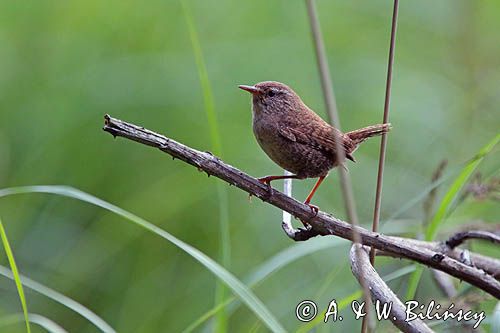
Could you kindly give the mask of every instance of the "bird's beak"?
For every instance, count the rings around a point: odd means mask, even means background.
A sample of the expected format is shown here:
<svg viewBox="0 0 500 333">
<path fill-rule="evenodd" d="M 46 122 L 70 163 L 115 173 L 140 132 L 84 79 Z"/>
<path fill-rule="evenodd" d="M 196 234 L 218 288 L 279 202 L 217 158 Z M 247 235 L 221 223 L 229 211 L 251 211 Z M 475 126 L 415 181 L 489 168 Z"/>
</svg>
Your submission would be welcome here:
<svg viewBox="0 0 500 333">
<path fill-rule="evenodd" d="M 253 94 L 259 94 L 263 91 L 261 89 L 254 86 L 243 85 L 239 85 L 238 87 L 243 90 L 247 91 Z"/>
</svg>

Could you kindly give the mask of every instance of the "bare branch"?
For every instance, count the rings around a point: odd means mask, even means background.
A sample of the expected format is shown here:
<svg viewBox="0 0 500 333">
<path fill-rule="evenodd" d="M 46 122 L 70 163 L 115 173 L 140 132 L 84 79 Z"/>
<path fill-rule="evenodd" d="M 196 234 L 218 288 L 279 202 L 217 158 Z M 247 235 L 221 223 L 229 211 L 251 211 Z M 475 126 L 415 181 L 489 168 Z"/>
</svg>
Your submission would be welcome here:
<svg viewBox="0 0 500 333">
<path fill-rule="evenodd" d="M 341 130 L 340 119 L 335 99 L 331 77 L 329 73 L 329 68 L 323 39 L 318 16 L 316 5 L 314 0 L 306 0 L 307 10 L 313 39 L 314 43 L 316 56 L 323 94 L 327 111 L 329 123 Z M 345 168 L 341 167 L 338 169 L 341 187 L 342 192 L 348 218 L 353 226 L 357 227 L 359 225 L 351 180 Z M 335 150 L 337 161 L 345 161 L 345 152 L 341 145 L 340 140 L 335 139 Z M 362 285 L 364 298 L 366 303 L 370 303 L 370 295 L 367 288 L 367 283 L 361 278 L 360 283 L 361 287 Z M 353 230 L 353 241 L 360 244 L 360 237 L 355 228 Z M 366 332 L 366 322 L 364 318 L 361 333 Z M 367 312 L 367 318 L 371 318 L 371 313 Z"/>
<path fill-rule="evenodd" d="M 321 235 L 333 235 L 353 241 L 353 226 L 348 223 L 323 212 L 319 212 L 315 217 L 308 206 L 274 189 L 270 189 L 255 178 L 232 166 L 225 163 L 211 153 L 198 151 L 168 138 L 139 126 L 121 121 L 106 115 L 104 130 L 115 136 L 121 136 L 140 143 L 157 148 L 197 168 L 245 191 L 280 209 L 288 212 L 311 225 L 314 234 Z M 467 282 L 491 294 L 500 299 L 500 282 L 484 271 L 466 264 L 437 250 L 434 243 L 419 242 L 408 238 L 393 237 L 369 231 L 360 227 L 356 227 L 361 239 L 362 244 L 373 247 L 391 255 L 416 261 L 425 265 L 445 272 L 457 278 Z M 500 263 L 497 259 L 487 258 L 492 266 L 490 271 L 500 271 Z"/>
<path fill-rule="evenodd" d="M 447 246 L 452 249 L 458 246 L 468 239 L 479 239 L 489 241 L 495 243 L 500 244 L 500 235 L 491 232 L 485 231 L 466 231 L 457 233 L 451 237 L 445 242 Z"/>
<path fill-rule="evenodd" d="M 306 2 L 310 25 L 315 48 L 315 52 L 321 81 L 321 85 L 327 111 L 328 121 L 331 125 L 341 130 L 340 118 L 339 116 L 331 78 L 329 74 L 329 67 L 317 12 L 316 6 L 314 0 L 307 0 Z M 352 187 L 349 175 L 345 169 L 341 167 L 338 169 L 340 182 L 347 214 L 353 225 L 358 225 L 358 220 Z M 337 161 L 345 161 L 345 152 L 340 141 L 335 139 L 335 150 Z M 356 238 L 354 241 L 358 241 Z"/>
<path fill-rule="evenodd" d="M 381 278 L 371 264 L 368 252 L 369 248 L 356 244 L 351 247 L 350 255 L 351 267 L 353 273 L 358 280 L 362 279 L 361 274 L 367 274 L 363 278 L 368 282 L 368 286 L 371 293 L 373 302 L 380 302 L 380 305 L 387 304 L 392 304 L 390 312 L 389 318 L 394 325 L 404 332 L 418 333 L 433 332 L 422 320 L 418 319 L 411 321 L 406 321 L 406 309 L 404 305 Z M 355 256 L 356 246 L 360 248 L 361 255 Z"/>
<path fill-rule="evenodd" d="M 405 242 L 412 247 L 421 248 L 425 248 L 435 252 L 437 254 L 443 254 L 460 262 L 469 266 L 473 266 L 479 270 L 485 272 L 495 278 L 500 278 L 500 260 L 479 254 L 474 253 L 460 248 L 451 249 L 442 243 L 436 242 L 429 242 L 407 238 L 403 238 Z M 377 250 L 377 255 L 389 256 L 397 258 L 405 258 L 405 257 L 393 253 Z"/>
</svg>

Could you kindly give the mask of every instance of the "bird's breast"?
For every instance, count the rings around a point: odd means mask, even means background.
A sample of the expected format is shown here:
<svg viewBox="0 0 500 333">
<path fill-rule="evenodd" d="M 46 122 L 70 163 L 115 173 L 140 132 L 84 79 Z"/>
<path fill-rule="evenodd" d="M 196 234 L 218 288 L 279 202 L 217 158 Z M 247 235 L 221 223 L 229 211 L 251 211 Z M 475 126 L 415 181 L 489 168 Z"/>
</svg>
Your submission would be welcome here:
<svg viewBox="0 0 500 333">
<path fill-rule="evenodd" d="M 253 131 L 257 141 L 260 146 L 269 157 L 274 161 L 280 165 L 282 160 L 283 150 L 288 143 L 279 134 L 278 129 L 279 123 L 274 119 L 268 119 L 272 117 L 260 114 L 254 114 Z"/>
<path fill-rule="evenodd" d="M 325 175 L 333 165 L 333 159 L 321 151 L 294 141 L 279 134 L 280 121 L 277 119 L 268 119 L 273 117 L 262 117 L 262 115 L 254 114 L 253 130 L 257 141 L 260 146 L 269 157 L 277 164 L 281 167 L 304 178 L 309 177 L 316 177 Z"/>
<path fill-rule="evenodd" d="M 254 113 L 253 126 L 253 131 L 256 138 L 260 146 L 268 153 L 269 146 L 276 144 L 279 139 L 278 130 L 278 125 L 274 119 L 268 119 L 269 117 L 258 113 Z"/>
</svg>

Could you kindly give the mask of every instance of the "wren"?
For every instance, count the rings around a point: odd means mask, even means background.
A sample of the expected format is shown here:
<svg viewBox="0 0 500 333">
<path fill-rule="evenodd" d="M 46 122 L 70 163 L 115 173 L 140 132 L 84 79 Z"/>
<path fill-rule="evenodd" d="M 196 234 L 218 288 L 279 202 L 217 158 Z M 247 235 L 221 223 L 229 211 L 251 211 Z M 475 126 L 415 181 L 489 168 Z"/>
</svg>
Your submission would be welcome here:
<svg viewBox="0 0 500 333">
<path fill-rule="evenodd" d="M 390 124 L 379 124 L 344 133 L 327 123 L 304 103 L 298 95 L 288 86 L 280 82 L 268 81 L 258 83 L 252 86 L 240 85 L 239 88 L 252 93 L 253 132 L 259 145 L 270 158 L 281 167 L 294 175 L 267 176 L 258 179 L 269 186 L 271 181 L 279 179 L 292 178 L 296 179 L 319 178 L 304 203 L 310 207 L 316 215 L 319 207 L 309 204 L 314 194 L 331 169 L 340 165 L 344 166 L 344 161 L 340 161 L 336 149 L 336 139 L 339 141 L 344 153 L 344 158 L 356 162 L 352 155 L 359 145 L 368 138 L 382 134 L 390 130 Z"/>
</svg>

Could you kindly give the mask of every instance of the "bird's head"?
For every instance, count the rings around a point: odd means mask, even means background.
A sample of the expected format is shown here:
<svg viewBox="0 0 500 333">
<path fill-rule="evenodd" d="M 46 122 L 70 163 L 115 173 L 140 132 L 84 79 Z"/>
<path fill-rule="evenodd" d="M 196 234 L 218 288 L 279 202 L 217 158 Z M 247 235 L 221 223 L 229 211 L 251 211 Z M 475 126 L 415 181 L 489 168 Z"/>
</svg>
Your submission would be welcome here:
<svg viewBox="0 0 500 333">
<path fill-rule="evenodd" d="M 268 113 L 279 113 L 289 109 L 293 109 L 302 103 L 299 96 L 289 87 L 282 83 L 274 81 L 263 81 L 252 86 L 246 85 L 240 85 L 239 88 L 251 93 L 253 97 L 253 111 L 257 114 L 261 112 Z"/>
</svg>

